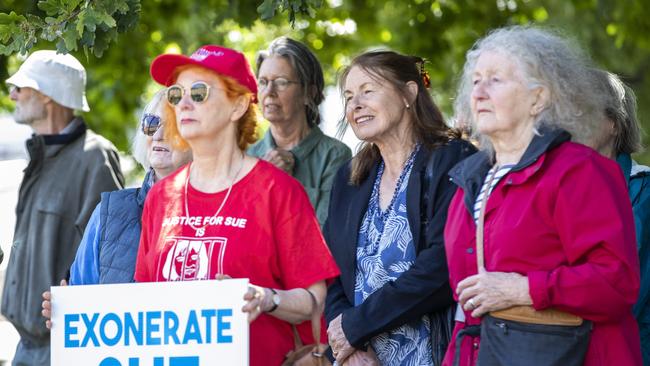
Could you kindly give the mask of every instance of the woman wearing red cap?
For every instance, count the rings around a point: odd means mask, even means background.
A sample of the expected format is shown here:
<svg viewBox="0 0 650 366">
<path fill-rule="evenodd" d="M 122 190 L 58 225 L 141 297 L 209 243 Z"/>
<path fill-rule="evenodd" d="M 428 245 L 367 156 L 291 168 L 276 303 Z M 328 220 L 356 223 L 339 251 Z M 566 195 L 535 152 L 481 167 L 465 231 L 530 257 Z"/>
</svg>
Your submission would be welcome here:
<svg viewBox="0 0 650 366">
<path fill-rule="evenodd" d="M 181 146 L 187 144 L 193 151 L 194 161 L 152 187 L 143 211 L 141 243 L 136 266 L 135 280 L 140 281 L 179 281 L 224 278 L 249 278 L 253 285 L 244 297 L 247 302 L 243 309 L 251 320 L 250 343 L 251 365 L 279 365 L 293 346 L 292 325 L 310 319 L 314 308 L 312 299 L 316 300 L 317 310 L 323 306 L 326 291 L 325 280 L 338 275 L 338 270 L 323 240 L 314 211 L 304 190 L 299 182 L 271 164 L 246 155 L 244 151 L 254 140 L 258 114 L 255 97 L 257 90 L 255 78 L 247 61 L 241 53 L 219 46 L 204 46 L 189 57 L 178 55 L 161 55 L 151 64 L 151 74 L 156 81 L 167 86 L 167 99 L 176 111 L 176 124 L 166 129 L 172 143 Z"/>
</svg>

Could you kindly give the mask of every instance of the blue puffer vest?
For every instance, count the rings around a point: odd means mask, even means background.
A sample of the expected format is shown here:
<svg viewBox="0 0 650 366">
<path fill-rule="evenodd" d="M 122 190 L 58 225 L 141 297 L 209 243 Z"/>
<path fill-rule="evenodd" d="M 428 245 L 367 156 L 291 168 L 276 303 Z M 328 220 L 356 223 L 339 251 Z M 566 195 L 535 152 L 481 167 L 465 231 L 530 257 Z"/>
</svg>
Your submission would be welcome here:
<svg viewBox="0 0 650 366">
<path fill-rule="evenodd" d="M 99 253 L 99 283 L 105 284 L 112 283 L 126 283 L 133 282 L 136 259 L 140 239 L 142 210 L 146 196 L 153 182 L 153 171 L 149 171 L 145 177 L 143 184 L 140 188 L 125 189 L 111 192 L 101 193 Z"/>
</svg>

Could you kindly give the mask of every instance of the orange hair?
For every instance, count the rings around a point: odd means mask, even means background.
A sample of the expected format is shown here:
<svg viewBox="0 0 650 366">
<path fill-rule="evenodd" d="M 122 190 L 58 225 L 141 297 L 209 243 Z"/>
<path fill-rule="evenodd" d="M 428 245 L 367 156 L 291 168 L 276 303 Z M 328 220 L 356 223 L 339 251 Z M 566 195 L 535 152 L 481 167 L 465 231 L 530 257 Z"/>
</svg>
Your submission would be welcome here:
<svg viewBox="0 0 650 366">
<path fill-rule="evenodd" d="M 238 147 L 244 152 L 250 144 L 254 143 L 257 139 L 257 127 L 260 113 L 256 104 L 251 102 L 247 110 L 237 122 L 236 130 Z M 176 118 L 165 119 L 164 131 L 165 139 L 170 142 L 173 148 L 182 150 L 189 149 L 189 145 L 185 139 L 181 136 L 176 123 Z M 246 96 L 253 100 L 254 96 L 248 89 L 240 84 L 233 78 L 215 73 L 210 70 L 218 77 L 225 87 L 226 94 L 231 101 L 241 96 Z M 192 65 L 184 65 L 176 69 L 173 74 L 172 80 L 176 80 L 179 74 L 183 71 L 193 67 L 201 67 Z M 171 109 L 172 116 L 175 116 L 174 109 L 169 103 L 165 103 L 167 108 Z"/>
</svg>

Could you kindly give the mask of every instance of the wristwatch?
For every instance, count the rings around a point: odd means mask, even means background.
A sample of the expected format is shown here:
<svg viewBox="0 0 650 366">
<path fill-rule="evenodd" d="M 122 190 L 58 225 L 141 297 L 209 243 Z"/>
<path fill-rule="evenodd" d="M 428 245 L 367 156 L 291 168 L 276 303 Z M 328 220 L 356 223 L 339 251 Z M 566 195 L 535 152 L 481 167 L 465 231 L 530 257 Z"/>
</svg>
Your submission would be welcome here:
<svg viewBox="0 0 650 366">
<path fill-rule="evenodd" d="M 280 304 L 280 296 L 275 289 L 271 288 L 268 289 L 273 293 L 273 294 L 271 298 L 273 305 L 267 312 L 268 313 L 275 311 Z"/>
</svg>

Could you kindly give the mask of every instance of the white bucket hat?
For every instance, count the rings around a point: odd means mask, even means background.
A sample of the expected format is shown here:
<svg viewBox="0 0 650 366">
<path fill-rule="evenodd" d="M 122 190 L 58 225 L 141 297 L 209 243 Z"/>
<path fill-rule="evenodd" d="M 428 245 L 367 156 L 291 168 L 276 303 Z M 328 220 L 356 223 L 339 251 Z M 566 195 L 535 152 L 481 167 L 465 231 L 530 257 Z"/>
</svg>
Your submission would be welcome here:
<svg viewBox="0 0 650 366">
<path fill-rule="evenodd" d="M 59 54 L 55 51 L 47 50 L 40 50 L 32 53 L 20 67 L 18 71 L 5 82 L 18 87 L 30 87 L 49 97 L 59 104 L 66 107 L 87 112 L 90 110 L 85 95 L 86 73 L 81 63 L 73 56 L 69 54 Z"/>
</svg>

